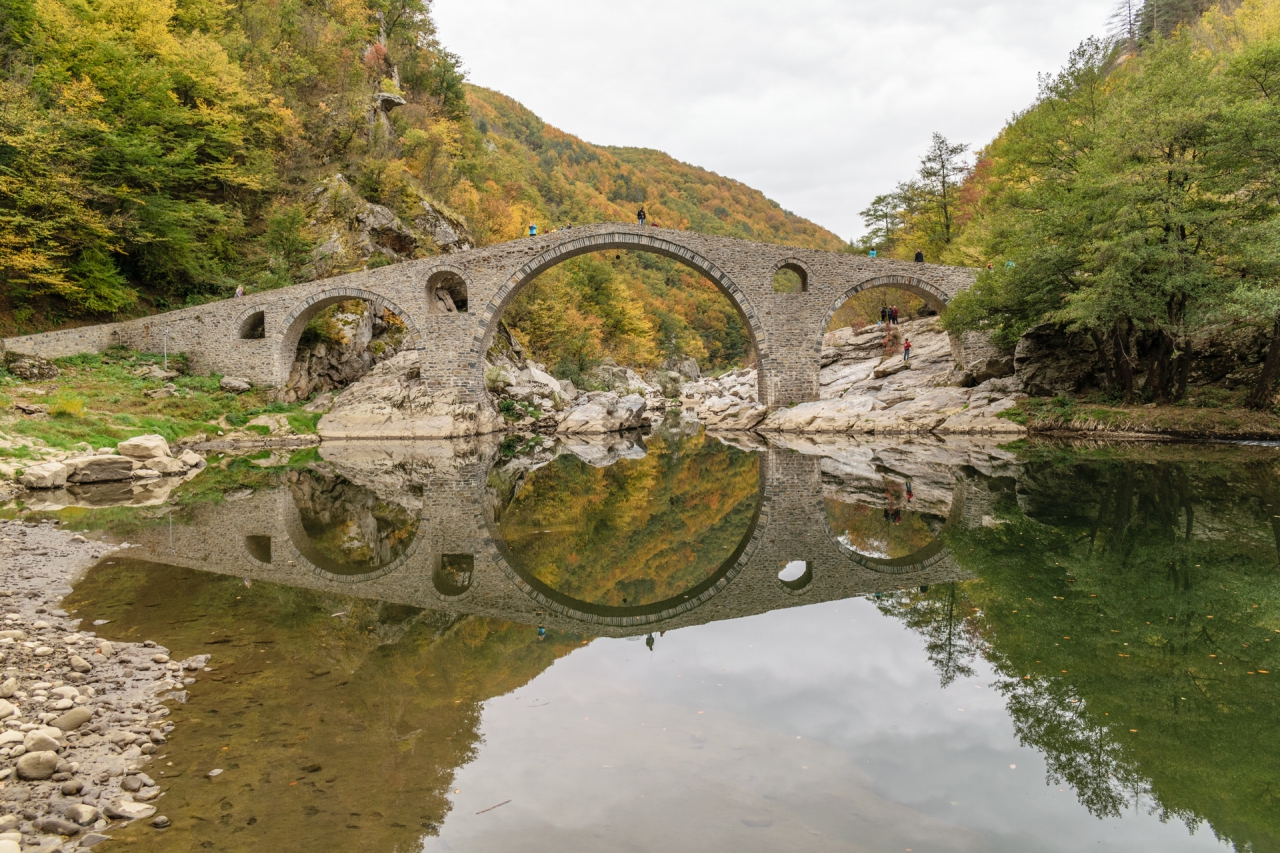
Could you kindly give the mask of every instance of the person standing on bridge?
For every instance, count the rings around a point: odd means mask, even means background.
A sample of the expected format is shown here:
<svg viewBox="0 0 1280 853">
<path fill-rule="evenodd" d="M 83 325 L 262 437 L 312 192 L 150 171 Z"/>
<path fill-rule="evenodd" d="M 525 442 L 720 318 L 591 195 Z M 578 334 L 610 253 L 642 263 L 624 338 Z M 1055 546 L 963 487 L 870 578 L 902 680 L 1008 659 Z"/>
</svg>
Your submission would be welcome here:
<svg viewBox="0 0 1280 853">
<path fill-rule="evenodd" d="M 529 237 L 537 237 L 537 227 L 536 223 L 530 223 L 529 228 Z"/>
<path fill-rule="evenodd" d="M 646 222 L 647 215 L 642 205 L 637 212 L 637 217 L 638 225 L 642 227 L 645 226 Z"/>
<path fill-rule="evenodd" d="M 916 263 L 924 263 L 924 255 L 923 251 L 918 250 L 915 254 L 914 259 Z"/>
<path fill-rule="evenodd" d="M 234 293 L 235 298 L 243 298 L 245 294 L 243 284 L 239 284 L 236 289 L 235 294 Z"/>
</svg>

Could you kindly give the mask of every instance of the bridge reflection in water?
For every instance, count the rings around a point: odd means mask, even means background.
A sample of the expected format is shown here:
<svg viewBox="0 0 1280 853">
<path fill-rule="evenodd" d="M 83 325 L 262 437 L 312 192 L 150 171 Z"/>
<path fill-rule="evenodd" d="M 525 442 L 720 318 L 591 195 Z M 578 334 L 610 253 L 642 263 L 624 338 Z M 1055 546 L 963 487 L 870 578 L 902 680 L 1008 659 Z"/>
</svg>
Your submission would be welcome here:
<svg viewBox="0 0 1280 853">
<path fill-rule="evenodd" d="M 981 524 L 990 510 L 990 484 L 1005 456 L 992 445 L 908 439 L 875 443 L 791 438 L 735 446 L 710 435 L 665 429 L 646 439 L 611 436 L 592 442 L 577 440 L 516 459 L 503 459 L 496 443 L 481 441 L 324 444 L 321 464 L 289 474 L 287 485 L 195 509 L 189 521 L 143 532 L 130 556 L 154 562 L 423 608 L 607 636 L 641 634 L 819 602 L 967 579 L 947 550 L 947 530 Z"/>
</svg>

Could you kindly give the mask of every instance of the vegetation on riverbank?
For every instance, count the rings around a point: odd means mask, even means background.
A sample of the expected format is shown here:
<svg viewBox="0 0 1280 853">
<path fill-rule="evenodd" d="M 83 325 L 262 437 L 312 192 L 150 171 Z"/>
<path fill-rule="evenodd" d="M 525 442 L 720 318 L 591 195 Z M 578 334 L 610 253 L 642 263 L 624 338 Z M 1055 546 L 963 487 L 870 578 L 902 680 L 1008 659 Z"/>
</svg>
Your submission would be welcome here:
<svg viewBox="0 0 1280 853">
<path fill-rule="evenodd" d="M 173 442 L 200 434 L 211 437 L 241 429 L 261 438 L 271 429 L 248 423 L 262 414 L 282 416 L 296 434 L 314 434 L 319 415 L 303 412 L 301 405 L 273 402 L 270 389 L 254 389 L 241 395 L 219 389 L 220 375 L 200 376 L 187 374 L 184 358 L 169 358 L 169 369 L 179 375 L 163 379 L 147 371 L 162 370 L 162 356 L 113 349 L 105 354 L 90 354 L 55 360 L 61 375 L 49 381 L 22 382 L 0 370 L 0 409 L 7 410 L 0 417 L 0 432 L 38 439 L 50 447 L 68 450 L 85 443 L 95 450 L 137 435 L 158 434 Z M 48 414 L 23 415 L 10 408 L 16 402 L 43 407 Z M 30 452 L 19 448 L 0 448 L 0 457 L 22 458 Z"/>
<path fill-rule="evenodd" d="M 1093 338 L 1108 364 L 1108 381 L 1126 401 L 1181 401 L 1197 354 L 1189 343 L 1195 329 L 1230 317 L 1268 328 L 1273 343 L 1246 403 L 1268 408 L 1280 370 L 1280 88 L 1280 1 L 1248 0 L 1240 4 L 1184 4 L 1162 11 L 1160 29 L 1147 27 L 1158 0 L 1137 5 L 1137 22 L 1117 39 L 1085 41 L 1058 75 L 1044 78 L 1038 98 L 980 152 L 971 170 L 962 158 L 963 149 L 937 137 L 918 178 L 866 211 L 873 245 L 902 257 L 922 248 L 931 259 L 986 268 L 974 288 L 951 303 L 944 322 L 952 331 L 985 330 L 1010 349 L 1026 330 L 1043 322 L 1059 323 Z"/>
<path fill-rule="evenodd" d="M 1243 405 L 1241 399 L 1249 391 L 1241 390 L 1234 395 L 1226 395 L 1211 401 L 1191 400 L 1169 405 L 1127 405 L 1115 402 L 1112 398 L 1096 399 L 1097 395 L 1027 398 L 998 416 L 1025 426 L 1032 433 L 1067 433 L 1109 435 L 1136 434 L 1169 438 L 1237 440 L 1280 438 L 1280 415 L 1275 411 L 1258 411 Z"/>
</svg>

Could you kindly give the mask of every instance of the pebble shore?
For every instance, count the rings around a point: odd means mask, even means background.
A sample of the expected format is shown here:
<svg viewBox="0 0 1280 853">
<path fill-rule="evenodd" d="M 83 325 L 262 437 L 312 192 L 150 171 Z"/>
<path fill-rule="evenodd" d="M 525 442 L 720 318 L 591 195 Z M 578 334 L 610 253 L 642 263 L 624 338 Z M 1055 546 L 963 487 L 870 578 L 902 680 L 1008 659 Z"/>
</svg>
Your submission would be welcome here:
<svg viewBox="0 0 1280 853">
<path fill-rule="evenodd" d="M 170 822 L 159 810 L 163 793 L 153 763 L 162 768 L 167 739 L 173 728 L 165 702 L 186 702 L 186 689 L 208 662 L 207 654 L 176 662 L 169 659 L 168 650 L 149 641 L 141 644 L 108 642 L 79 627 L 80 621 L 59 608 L 73 581 L 116 546 L 88 540 L 51 522 L 0 521 L 0 853 L 71 851 L 90 848 L 110 838 L 109 832 L 134 820 L 147 820 L 161 832 Z"/>
</svg>

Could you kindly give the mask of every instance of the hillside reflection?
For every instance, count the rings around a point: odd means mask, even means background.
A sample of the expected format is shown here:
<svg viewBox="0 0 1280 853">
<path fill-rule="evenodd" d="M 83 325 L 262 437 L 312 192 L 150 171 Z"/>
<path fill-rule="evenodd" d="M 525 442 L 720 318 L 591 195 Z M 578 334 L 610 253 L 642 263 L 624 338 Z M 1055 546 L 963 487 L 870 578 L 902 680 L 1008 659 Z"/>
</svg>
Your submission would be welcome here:
<svg viewBox="0 0 1280 853">
<path fill-rule="evenodd" d="M 761 484 L 759 455 L 728 446 L 701 433 L 666 432 L 649 438 L 642 458 L 623 458 L 608 467 L 597 467 L 567 453 L 528 473 L 512 486 L 510 497 L 495 509 L 497 532 L 514 569 L 544 589 L 582 604 L 633 609 L 676 599 L 706 583 L 724 569 L 750 533 L 760 501 Z"/>
</svg>

